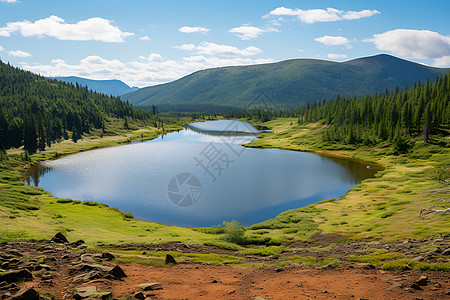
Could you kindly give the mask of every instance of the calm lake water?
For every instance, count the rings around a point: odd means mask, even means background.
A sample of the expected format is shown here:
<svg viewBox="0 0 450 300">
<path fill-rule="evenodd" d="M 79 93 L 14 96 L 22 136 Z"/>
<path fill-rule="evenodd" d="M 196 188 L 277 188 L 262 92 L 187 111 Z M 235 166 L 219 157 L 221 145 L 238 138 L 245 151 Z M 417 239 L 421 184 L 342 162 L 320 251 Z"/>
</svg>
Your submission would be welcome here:
<svg viewBox="0 0 450 300">
<path fill-rule="evenodd" d="M 365 178 L 372 177 L 377 170 L 360 161 L 323 156 L 316 154 L 273 149 L 257 149 L 245 148 L 240 145 L 257 138 L 258 131 L 247 123 L 227 120 L 192 123 L 183 130 L 162 136 L 152 141 L 104 148 L 81 153 L 42 163 L 30 179 L 30 183 L 42 187 L 57 197 L 100 202 L 134 214 L 135 218 L 172 225 L 185 226 L 210 226 L 220 224 L 224 221 L 236 220 L 245 226 L 272 218 L 283 211 L 304 206 L 329 198 L 337 198 Z"/>
</svg>

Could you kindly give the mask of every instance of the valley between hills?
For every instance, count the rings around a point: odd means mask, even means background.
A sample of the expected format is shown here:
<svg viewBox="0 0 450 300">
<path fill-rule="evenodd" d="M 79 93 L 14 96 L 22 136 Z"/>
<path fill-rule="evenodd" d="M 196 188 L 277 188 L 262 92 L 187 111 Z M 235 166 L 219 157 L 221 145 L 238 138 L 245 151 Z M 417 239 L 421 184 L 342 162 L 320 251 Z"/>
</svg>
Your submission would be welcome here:
<svg viewBox="0 0 450 300">
<path fill-rule="evenodd" d="M 60 299 L 96 297 L 104 299 L 157 299 L 202 298 L 239 299 L 357 298 L 444 299 L 450 294 L 449 166 L 449 76 L 439 77 L 436 81 L 413 85 L 408 91 L 397 90 L 374 96 L 344 98 L 287 111 L 247 110 L 228 110 L 216 113 L 168 113 L 135 108 L 115 97 L 93 92 L 84 87 L 48 79 L 2 64 L 2 108 L 0 119 L 3 148 L 0 167 L 0 294 L 2 298 L 29 299 Z M 372 178 L 363 180 L 338 199 L 326 199 L 310 205 L 286 211 L 271 219 L 246 227 L 230 220 L 216 227 L 193 228 L 172 226 L 135 219 L 133 214 L 96 202 L 54 197 L 44 189 L 27 184 L 27 171 L 42 162 L 94 149 L 152 140 L 163 134 L 180 130 L 188 123 L 226 118 L 244 121 L 266 131 L 244 146 L 259 149 L 272 148 L 315 153 L 326 156 L 360 160 L 384 168 Z M 33 102 L 24 102 L 19 93 L 34 90 Z M 341 114 L 348 116 L 343 123 L 334 116 Z M 7 85 L 5 78 L 15 78 Z M 95 107 L 90 114 L 88 107 Z"/>
</svg>

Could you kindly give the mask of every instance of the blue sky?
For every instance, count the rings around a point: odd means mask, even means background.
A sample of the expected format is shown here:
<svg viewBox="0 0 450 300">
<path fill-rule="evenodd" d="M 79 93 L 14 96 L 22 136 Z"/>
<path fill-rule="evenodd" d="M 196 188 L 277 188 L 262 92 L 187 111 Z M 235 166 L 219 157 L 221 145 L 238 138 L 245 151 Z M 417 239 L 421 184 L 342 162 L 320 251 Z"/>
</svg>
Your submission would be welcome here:
<svg viewBox="0 0 450 300">
<path fill-rule="evenodd" d="M 249 1 L 212 1 L 194 0 L 190 1 L 114 0 L 0 0 L 0 57 L 4 61 L 46 76 L 77 76 L 95 79 L 119 79 L 130 85 L 142 87 L 171 81 L 201 69 L 223 66 L 273 62 L 296 58 L 311 58 L 341 61 L 382 53 L 386 53 L 431 66 L 450 67 L 450 0 L 414 1 L 409 0 L 369 1 L 360 0 L 348 1 L 271 1 L 267 0 Z"/>
</svg>

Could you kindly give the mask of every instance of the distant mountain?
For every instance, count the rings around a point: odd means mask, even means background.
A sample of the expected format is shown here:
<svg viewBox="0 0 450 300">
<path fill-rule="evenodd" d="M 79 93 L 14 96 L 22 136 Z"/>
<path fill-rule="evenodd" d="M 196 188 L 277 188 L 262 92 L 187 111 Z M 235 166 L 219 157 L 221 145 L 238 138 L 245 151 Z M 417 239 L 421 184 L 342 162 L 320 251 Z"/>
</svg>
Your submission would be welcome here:
<svg viewBox="0 0 450 300">
<path fill-rule="evenodd" d="M 75 84 L 77 83 L 80 85 L 85 86 L 87 85 L 89 89 L 108 95 L 118 96 L 138 90 L 138 87 L 131 87 L 119 80 L 94 80 L 72 76 L 70 77 L 52 77 L 58 80 Z"/>
<path fill-rule="evenodd" d="M 287 108 L 296 107 L 301 103 L 333 98 L 339 95 L 344 96 L 358 96 L 395 89 L 397 85 L 402 90 L 406 85 L 411 86 L 418 81 L 434 80 L 437 76 L 447 74 L 450 69 L 435 68 L 415 63 L 388 55 L 382 54 L 374 56 L 356 59 L 341 63 L 314 59 L 297 59 L 268 64 L 216 68 L 199 71 L 172 82 L 155 86 L 148 87 L 123 95 L 121 100 L 128 100 L 131 104 L 142 107 L 154 105 L 168 109 L 178 110 L 181 108 L 186 110 L 209 106 L 245 108 L 252 105 L 259 97 L 263 97 L 280 108 Z"/>
</svg>

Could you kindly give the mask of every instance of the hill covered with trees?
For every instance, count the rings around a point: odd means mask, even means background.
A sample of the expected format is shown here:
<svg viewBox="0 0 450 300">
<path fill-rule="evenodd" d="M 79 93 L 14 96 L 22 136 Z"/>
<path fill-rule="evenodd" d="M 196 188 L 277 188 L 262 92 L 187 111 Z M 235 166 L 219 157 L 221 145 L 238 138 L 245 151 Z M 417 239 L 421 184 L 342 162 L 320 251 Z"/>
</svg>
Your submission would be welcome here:
<svg viewBox="0 0 450 300">
<path fill-rule="evenodd" d="M 22 146 L 31 153 L 36 152 L 37 149 L 44 149 L 56 141 L 63 138 L 71 138 L 75 141 L 80 138 L 82 134 L 87 133 L 94 128 L 105 130 L 105 118 L 116 118 L 123 119 L 123 125 L 127 126 L 128 119 L 145 120 L 152 120 L 152 112 L 132 108 L 131 104 L 122 101 L 117 97 L 109 96 L 91 91 L 87 86 L 62 82 L 54 79 L 49 79 L 11 66 L 0 61 L 0 150 Z"/>
<path fill-rule="evenodd" d="M 438 76 L 447 74 L 450 70 L 430 67 L 411 62 L 388 55 L 379 55 L 371 57 L 361 58 L 341 63 L 314 59 L 298 59 L 269 64 L 218 68 L 199 71 L 170 83 L 144 88 L 121 97 L 136 106 L 144 107 L 156 104 L 161 111 L 175 110 L 182 111 L 224 111 L 233 108 L 246 109 L 250 107 L 254 109 L 259 97 L 263 95 L 276 107 L 280 109 L 288 109 L 297 108 L 303 103 L 332 99 L 338 96 L 361 96 L 395 90 L 397 86 L 404 89 L 406 85 L 411 86 L 420 79 L 424 83 L 429 77 L 433 80 Z"/>
<path fill-rule="evenodd" d="M 429 80 L 424 84 L 418 82 L 412 88 L 402 91 L 397 90 L 372 96 L 337 98 L 331 101 L 315 104 L 308 104 L 298 112 L 299 118 L 299 124 L 323 121 L 328 127 L 323 133 L 323 141 L 334 141 L 352 144 L 362 143 L 368 145 L 382 141 L 388 141 L 392 143 L 394 152 L 403 153 L 407 151 L 410 146 L 408 141 L 411 136 L 423 135 L 424 141 L 429 142 L 431 133 L 436 133 L 444 127 L 450 125 L 450 73 L 442 77 L 438 77 L 432 84 Z"/>
</svg>

